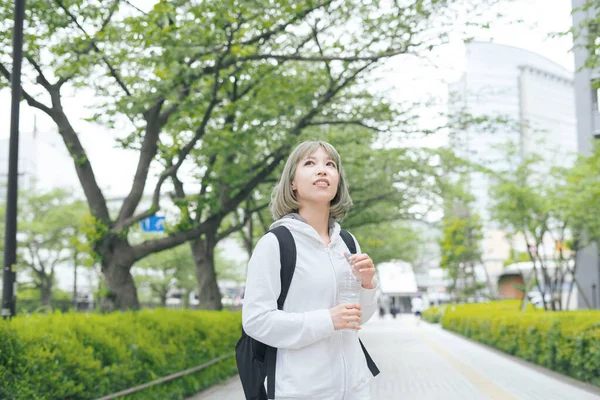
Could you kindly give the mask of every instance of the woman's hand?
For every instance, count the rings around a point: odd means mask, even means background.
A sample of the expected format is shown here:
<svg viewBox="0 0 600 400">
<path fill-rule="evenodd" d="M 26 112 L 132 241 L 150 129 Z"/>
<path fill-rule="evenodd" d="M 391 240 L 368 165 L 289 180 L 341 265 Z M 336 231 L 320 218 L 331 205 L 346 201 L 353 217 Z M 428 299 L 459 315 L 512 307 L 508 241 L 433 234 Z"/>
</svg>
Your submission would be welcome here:
<svg viewBox="0 0 600 400">
<path fill-rule="evenodd" d="M 361 282 L 361 286 L 366 289 L 373 289 L 377 286 L 374 278 L 376 270 L 373 261 L 366 253 L 349 255 L 347 252 L 345 255 L 355 270 L 359 272 Z"/>
<path fill-rule="evenodd" d="M 359 304 L 355 303 L 349 303 L 345 304 L 341 304 L 329 310 L 331 315 L 335 330 L 350 329 L 355 329 L 359 331 L 362 314 L 361 308 Z"/>
</svg>

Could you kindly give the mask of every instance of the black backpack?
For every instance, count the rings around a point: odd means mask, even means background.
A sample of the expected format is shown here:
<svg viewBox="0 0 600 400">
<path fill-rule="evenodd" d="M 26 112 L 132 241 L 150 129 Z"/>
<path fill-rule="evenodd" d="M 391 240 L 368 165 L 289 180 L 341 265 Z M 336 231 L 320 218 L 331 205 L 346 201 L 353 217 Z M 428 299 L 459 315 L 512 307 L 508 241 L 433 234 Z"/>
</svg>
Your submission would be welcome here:
<svg viewBox="0 0 600 400">
<path fill-rule="evenodd" d="M 236 344 L 236 361 L 241 382 L 247 400 L 262 400 L 275 399 L 275 370 L 277 349 L 266 345 L 248 336 L 242 328 L 242 336 Z M 280 226 L 269 231 L 277 237 L 280 249 L 280 267 L 281 292 L 277 302 L 279 310 L 282 310 L 294 273 L 296 261 L 296 246 L 292 235 L 288 228 Z M 352 237 L 347 231 L 341 230 L 340 234 L 345 243 L 352 254 L 356 254 L 356 246 Z M 369 368 L 374 377 L 380 372 L 360 340 L 359 340 Z M 267 394 L 265 391 L 264 384 L 265 376 L 267 380 Z"/>
</svg>

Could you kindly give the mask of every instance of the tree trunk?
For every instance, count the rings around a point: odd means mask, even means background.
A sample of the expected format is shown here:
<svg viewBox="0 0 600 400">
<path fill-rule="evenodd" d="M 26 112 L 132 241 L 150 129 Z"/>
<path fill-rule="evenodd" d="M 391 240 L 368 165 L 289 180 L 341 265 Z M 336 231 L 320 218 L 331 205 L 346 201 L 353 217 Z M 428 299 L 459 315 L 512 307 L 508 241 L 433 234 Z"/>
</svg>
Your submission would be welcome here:
<svg viewBox="0 0 600 400">
<path fill-rule="evenodd" d="M 198 308 L 208 310 L 222 310 L 221 294 L 218 286 L 215 268 L 214 257 L 214 251 L 216 244 L 215 235 L 210 232 L 204 236 L 204 239 L 198 239 L 190 243 L 192 253 L 196 267 L 196 276 L 198 284 L 198 289 L 199 303 Z"/>
<path fill-rule="evenodd" d="M 74 271 L 73 292 L 73 306 L 76 311 L 78 309 L 77 292 L 77 275 L 78 269 L 77 260 L 78 252 L 76 251 L 75 250 L 73 259 L 74 265 Z"/>
<path fill-rule="evenodd" d="M 44 306 L 51 306 L 52 290 L 52 282 L 47 282 L 49 281 L 45 280 L 41 282 L 40 289 L 40 294 L 41 304 Z"/>
<path fill-rule="evenodd" d="M 572 270 L 568 270 L 568 263 L 567 265 L 567 269 L 571 276 L 572 277 L 570 282 L 566 301 L 565 310 L 569 310 L 570 309 L 570 305 L 571 297 L 575 282 L 575 276 L 577 268 L 577 254 L 575 254 L 574 259 L 574 265 Z"/>
<path fill-rule="evenodd" d="M 497 300 L 497 293 L 496 289 L 493 284 L 487 266 L 488 265 L 481 260 L 480 261 L 480 262 L 483 267 L 486 279 L 486 283 L 488 288 L 489 298 L 492 300 Z"/>
<path fill-rule="evenodd" d="M 101 302 L 101 308 L 105 311 L 136 309 L 140 308 L 136 287 L 131 272 L 131 268 L 134 262 L 134 253 L 132 248 L 126 240 L 114 236 L 106 239 L 98 245 L 97 251 L 102 258 L 101 267 L 109 292 Z"/>
</svg>

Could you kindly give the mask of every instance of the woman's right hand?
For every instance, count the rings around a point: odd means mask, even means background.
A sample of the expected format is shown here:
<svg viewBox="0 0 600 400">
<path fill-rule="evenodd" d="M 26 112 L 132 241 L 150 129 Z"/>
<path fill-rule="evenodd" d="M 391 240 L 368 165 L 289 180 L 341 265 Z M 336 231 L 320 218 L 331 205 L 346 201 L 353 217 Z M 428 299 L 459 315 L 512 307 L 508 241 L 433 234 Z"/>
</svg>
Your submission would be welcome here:
<svg viewBox="0 0 600 400">
<path fill-rule="evenodd" d="M 360 304 L 354 303 L 349 303 L 345 304 L 341 304 L 329 310 L 331 315 L 335 330 L 350 329 L 354 329 L 358 330 L 361 329 L 360 325 L 362 313 L 361 309 Z"/>
</svg>

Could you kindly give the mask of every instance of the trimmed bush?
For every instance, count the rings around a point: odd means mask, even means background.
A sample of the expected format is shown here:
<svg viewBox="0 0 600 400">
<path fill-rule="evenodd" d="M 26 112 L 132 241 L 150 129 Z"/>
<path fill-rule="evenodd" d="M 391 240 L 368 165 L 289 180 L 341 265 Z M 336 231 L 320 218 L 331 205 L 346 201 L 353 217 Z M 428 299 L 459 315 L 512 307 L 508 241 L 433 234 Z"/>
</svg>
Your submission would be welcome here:
<svg viewBox="0 0 600 400">
<path fill-rule="evenodd" d="M 151 381 L 204 363 L 234 351 L 235 344 L 241 332 L 241 313 L 158 309 L 145 311 L 107 314 L 57 314 L 20 316 L 9 322 L 0 321 L 0 399 L 94 399 Z M 236 373 L 235 357 L 231 357 L 201 371 L 149 388 L 126 397 L 130 399 L 182 399 Z"/>
<path fill-rule="evenodd" d="M 507 353 L 583 381 L 600 386 L 600 311 L 576 311 L 548 312 L 530 307 L 526 312 L 520 312 L 518 300 L 501 302 L 447 306 L 442 319 L 442 326 L 446 329 L 499 349 Z"/>
<path fill-rule="evenodd" d="M 441 306 L 439 307 L 431 307 L 427 309 L 422 312 L 422 319 L 428 322 L 433 323 L 440 323 L 443 316 L 445 310 L 445 306 Z"/>
</svg>

